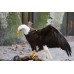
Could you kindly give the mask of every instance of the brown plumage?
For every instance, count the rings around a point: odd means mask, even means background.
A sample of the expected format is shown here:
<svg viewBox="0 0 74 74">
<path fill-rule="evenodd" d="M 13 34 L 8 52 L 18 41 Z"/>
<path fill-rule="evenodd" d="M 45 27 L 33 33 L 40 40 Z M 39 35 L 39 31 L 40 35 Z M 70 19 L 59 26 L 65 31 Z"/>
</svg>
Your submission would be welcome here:
<svg viewBox="0 0 74 74">
<path fill-rule="evenodd" d="M 71 49 L 69 44 L 62 34 L 56 29 L 50 25 L 48 25 L 48 26 L 40 30 L 36 30 L 38 31 L 34 30 L 30 31 L 28 35 L 25 35 L 28 41 L 32 48 L 32 50 L 34 50 L 38 51 L 42 50 L 44 45 L 47 45 L 47 47 L 52 48 L 59 47 L 63 50 L 65 50 L 68 56 L 71 56 Z M 39 48 L 39 50 L 36 50 L 36 46 L 40 47 Z"/>
</svg>

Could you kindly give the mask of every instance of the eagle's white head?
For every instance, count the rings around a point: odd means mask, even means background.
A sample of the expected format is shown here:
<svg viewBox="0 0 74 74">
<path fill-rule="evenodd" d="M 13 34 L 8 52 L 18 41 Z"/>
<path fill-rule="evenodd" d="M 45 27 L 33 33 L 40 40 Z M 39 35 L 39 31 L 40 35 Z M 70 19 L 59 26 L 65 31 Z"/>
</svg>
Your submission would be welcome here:
<svg viewBox="0 0 74 74">
<path fill-rule="evenodd" d="M 30 28 L 26 25 L 25 24 L 21 25 L 18 27 L 17 33 L 18 35 L 21 31 L 26 35 L 30 32 Z"/>
</svg>

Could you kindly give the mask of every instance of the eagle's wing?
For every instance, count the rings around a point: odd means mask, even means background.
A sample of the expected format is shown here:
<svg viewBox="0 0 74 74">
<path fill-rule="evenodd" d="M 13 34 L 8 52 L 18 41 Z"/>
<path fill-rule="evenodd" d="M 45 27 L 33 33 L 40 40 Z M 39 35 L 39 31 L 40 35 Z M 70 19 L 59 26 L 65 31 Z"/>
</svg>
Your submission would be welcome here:
<svg viewBox="0 0 74 74">
<path fill-rule="evenodd" d="M 50 25 L 46 27 L 40 30 L 39 29 L 39 34 L 42 38 L 45 45 L 46 45 L 50 48 L 59 47 L 64 50 L 65 50 L 68 56 L 71 56 L 71 49 L 69 44 L 62 34 L 56 29 Z"/>
</svg>

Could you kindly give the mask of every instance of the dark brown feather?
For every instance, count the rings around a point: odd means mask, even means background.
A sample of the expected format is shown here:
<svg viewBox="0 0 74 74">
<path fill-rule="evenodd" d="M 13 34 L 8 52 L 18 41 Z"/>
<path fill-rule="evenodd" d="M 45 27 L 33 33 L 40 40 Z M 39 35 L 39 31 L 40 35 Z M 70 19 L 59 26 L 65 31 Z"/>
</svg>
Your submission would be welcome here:
<svg viewBox="0 0 74 74">
<path fill-rule="evenodd" d="M 60 47 L 61 49 L 65 50 L 68 56 L 71 56 L 71 49 L 69 44 L 62 34 L 56 29 L 50 25 L 48 25 L 48 26 L 40 30 L 35 30 L 29 31 L 31 32 L 27 35 L 26 36 L 26 37 L 32 48 L 32 50 L 36 50 L 36 46 L 40 47 L 39 48 L 39 51 L 42 50 L 44 45 L 46 45 L 50 48 Z"/>
</svg>

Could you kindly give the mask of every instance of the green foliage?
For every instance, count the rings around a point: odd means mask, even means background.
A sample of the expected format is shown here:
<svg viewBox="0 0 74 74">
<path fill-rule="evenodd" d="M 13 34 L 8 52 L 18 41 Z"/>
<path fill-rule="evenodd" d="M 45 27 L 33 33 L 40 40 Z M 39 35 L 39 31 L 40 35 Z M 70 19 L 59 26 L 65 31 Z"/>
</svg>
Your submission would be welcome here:
<svg viewBox="0 0 74 74">
<path fill-rule="evenodd" d="M 18 38 L 16 34 L 17 27 L 21 24 L 21 22 L 18 16 L 19 16 L 19 13 L 15 12 L 10 12 L 7 17 L 8 26 L 7 29 L 7 42 L 8 44 L 12 44 L 16 42 L 16 38 Z"/>
<path fill-rule="evenodd" d="M 20 24 L 22 23 L 20 21 L 18 16 L 20 15 L 17 12 L 11 12 L 8 14 L 8 16 L 7 16 L 8 26 L 9 28 L 13 28 L 14 27 L 14 28 Z M 15 26 L 15 27 L 14 26 Z"/>
<path fill-rule="evenodd" d="M 40 12 L 40 14 L 37 24 L 36 23 L 35 28 L 40 29 L 46 26 L 45 24 L 48 22 L 46 22 L 48 17 L 49 17 L 49 12 Z"/>
</svg>

